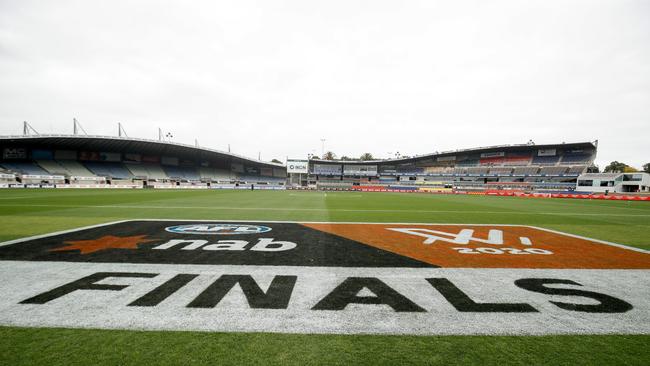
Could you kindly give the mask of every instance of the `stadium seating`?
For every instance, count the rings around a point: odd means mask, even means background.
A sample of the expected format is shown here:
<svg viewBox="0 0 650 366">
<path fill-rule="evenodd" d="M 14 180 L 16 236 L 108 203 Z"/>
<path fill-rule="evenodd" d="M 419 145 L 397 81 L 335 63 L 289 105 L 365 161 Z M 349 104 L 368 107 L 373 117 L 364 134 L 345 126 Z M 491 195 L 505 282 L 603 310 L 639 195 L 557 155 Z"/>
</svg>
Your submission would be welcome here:
<svg viewBox="0 0 650 366">
<path fill-rule="evenodd" d="M 559 166 L 555 167 L 549 166 L 545 166 L 547 167 L 542 167 L 540 170 L 540 174 L 545 175 L 556 175 L 563 174 L 567 172 L 568 168 L 567 166 Z"/>
<path fill-rule="evenodd" d="M 465 167 L 478 166 L 479 164 L 479 160 L 477 159 L 468 159 L 466 160 L 458 161 L 456 165 L 458 167 Z"/>
<path fill-rule="evenodd" d="M 167 176 L 173 179 L 176 178 L 191 181 L 198 181 L 201 179 L 196 169 L 192 167 L 168 166 L 164 166 L 163 168 L 166 172 Z"/>
<path fill-rule="evenodd" d="M 512 174 L 513 168 L 499 167 L 494 167 L 489 169 L 489 174 L 504 175 L 508 175 Z"/>
<path fill-rule="evenodd" d="M 583 173 L 586 171 L 587 167 L 586 165 L 579 165 L 575 166 L 571 166 L 569 169 L 568 174 L 573 174 L 578 175 Z"/>
<path fill-rule="evenodd" d="M 229 181 L 233 179 L 233 175 L 230 171 L 226 170 L 213 168 L 209 167 L 199 167 L 199 174 L 202 179 L 207 179 L 215 181 Z"/>
<path fill-rule="evenodd" d="M 101 176 L 119 179 L 130 179 L 134 176 L 126 169 L 124 165 L 120 163 L 106 162 L 86 162 L 86 167 L 96 175 Z"/>
<path fill-rule="evenodd" d="M 447 167 L 424 167 L 424 172 L 428 174 L 450 174 L 453 170 L 453 168 Z"/>
<path fill-rule="evenodd" d="M 70 176 L 87 177 L 94 177 L 95 175 L 79 162 L 71 160 L 57 160 L 56 162 L 60 165 L 66 170 L 68 171 Z"/>
<path fill-rule="evenodd" d="M 398 166 L 397 169 L 397 173 L 402 174 L 420 174 L 424 173 L 424 168 L 420 167 L 412 166 Z"/>
<path fill-rule="evenodd" d="M 29 175 L 52 175 L 37 165 L 33 163 L 7 163 L 5 162 L 1 164 L 8 170 L 22 174 Z"/>
<path fill-rule="evenodd" d="M 502 157 L 493 157 L 489 158 L 483 158 L 479 160 L 480 165 L 502 165 L 504 161 L 504 158 Z"/>
<path fill-rule="evenodd" d="M 126 168 L 136 177 L 141 177 L 146 179 L 159 180 L 164 180 L 169 179 L 165 172 L 160 165 L 156 164 L 144 164 L 125 164 Z"/>
<path fill-rule="evenodd" d="M 70 172 L 58 163 L 57 161 L 53 160 L 39 160 L 35 162 L 42 168 L 49 172 L 50 174 L 57 175 L 69 176 Z"/>
<path fill-rule="evenodd" d="M 532 166 L 528 167 L 515 167 L 513 173 L 513 175 L 527 175 L 538 174 L 540 168 L 536 166 Z"/>
<path fill-rule="evenodd" d="M 473 175 L 480 174 L 488 174 L 488 167 L 469 167 L 471 168 L 467 168 L 467 174 L 475 174 Z"/>
<path fill-rule="evenodd" d="M 523 156 L 519 155 L 521 156 L 508 156 L 504 158 L 503 165 L 506 166 L 514 166 L 529 165 L 531 161 L 531 156 L 525 155 L 527 156 Z"/>
<path fill-rule="evenodd" d="M 533 165 L 556 165 L 559 161 L 560 156 L 534 156 L 532 162 Z"/>
<path fill-rule="evenodd" d="M 562 156 L 562 163 L 585 163 L 590 161 L 592 156 L 591 154 L 581 153 L 569 153 Z"/>
</svg>

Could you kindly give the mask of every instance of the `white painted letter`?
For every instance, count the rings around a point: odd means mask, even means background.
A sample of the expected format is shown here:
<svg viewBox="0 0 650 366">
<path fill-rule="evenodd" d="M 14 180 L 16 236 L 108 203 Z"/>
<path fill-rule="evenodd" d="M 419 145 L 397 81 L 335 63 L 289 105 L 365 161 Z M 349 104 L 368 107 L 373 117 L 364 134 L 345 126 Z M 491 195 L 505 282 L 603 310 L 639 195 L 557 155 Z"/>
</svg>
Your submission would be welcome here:
<svg viewBox="0 0 650 366">
<path fill-rule="evenodd" d="M 273 238 L 261 238 L 258 243 L 253 246 L 250 250 L 255 251 L 284 251 L 289 250 L 294 248 L 298 245 L 292 242 L 286 241 L 273 241 Z"/>
<path fill-rule="evenodd" d="M 165 243 L 151 249 L 168 249 L 182 243 L 190 243 L 181 249 L 185 250 L 193 250 L 198 248 L 208 243 L 208 240 L 192 240 L 176 239 L 173 239 Z"/>
<path fill-rule="evenodd" d="M 210 244 L 203 247 L 203 250 L 228 250 L 232 251 L 239 250 L 239 251 L 244 250 L 248 242 L 243 240 L 221 240 L 214 244 Z"/>
</svg>

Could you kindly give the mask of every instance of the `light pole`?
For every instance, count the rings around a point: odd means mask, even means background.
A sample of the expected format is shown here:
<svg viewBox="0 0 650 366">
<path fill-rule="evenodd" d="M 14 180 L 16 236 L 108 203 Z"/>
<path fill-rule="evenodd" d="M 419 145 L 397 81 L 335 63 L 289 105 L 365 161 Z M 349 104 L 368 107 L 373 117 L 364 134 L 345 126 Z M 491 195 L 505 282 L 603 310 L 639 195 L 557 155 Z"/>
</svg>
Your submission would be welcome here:
<svg viewBox="0 0 650 366">
<path fill-rule="evenodd" d="M 324 142 L 327 140 L 323 138 L 320 139 L 320 140 L 322 144 L 321 160 L 323 158 L 324 154 Z"/>
</svg>

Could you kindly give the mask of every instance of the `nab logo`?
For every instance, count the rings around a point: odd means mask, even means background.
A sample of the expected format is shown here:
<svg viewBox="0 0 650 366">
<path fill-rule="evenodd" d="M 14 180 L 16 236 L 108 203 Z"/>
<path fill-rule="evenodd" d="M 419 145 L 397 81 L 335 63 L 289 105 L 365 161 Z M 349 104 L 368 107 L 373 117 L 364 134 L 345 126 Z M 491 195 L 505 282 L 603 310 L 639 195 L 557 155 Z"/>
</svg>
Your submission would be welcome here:
<svg viewBox="0 0 650 366">
<path fill-rule="evenodd" d="M 271 231 L 272 229 L 266 226 L 234 224 L 226 224 L 216 223 L 214 224 L 194 224 L 173 226 L 165 228 L 165 231 L 183 234 L 201 234 L 224 235 L 249 234 L 259 234 Z"/>
</svg>

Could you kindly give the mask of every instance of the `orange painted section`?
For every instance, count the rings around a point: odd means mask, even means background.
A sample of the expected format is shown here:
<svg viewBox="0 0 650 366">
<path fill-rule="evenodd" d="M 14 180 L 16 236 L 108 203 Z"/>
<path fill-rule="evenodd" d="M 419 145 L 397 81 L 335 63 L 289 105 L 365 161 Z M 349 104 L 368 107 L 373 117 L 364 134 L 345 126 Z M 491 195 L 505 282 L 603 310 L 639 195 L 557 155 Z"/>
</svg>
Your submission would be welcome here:
<svg viewBox="0 0 650 366">
<path fill-rule="evenodd" d="M 567 269 L 650 269 L 650 254 L 596 242 L 591 240 L 578 238 L 528 227 L 516 226 L 479 226 L 467 225 L 349 224 L 328 223 L 326 224 L 302 224 L 305 226 L 360 242 L 378 248 L 442 267 L 453 268 L 522 268 L 541 269 L 546 268 Z M 423 242 L 432 235 L 457 241 L 456 236 L 462 229 L 473 230 L 470 237 L 487 241 L 490 229 L 502 232 L 502 244 L 487 243 L 472 239 L 465 244 L 437 239 L 428 245 Z M 411 233 L 398 232 L 390 229 L 408 229 L 428 236 L 418 236 Z M 524 244 L 530 241 L 530 245 L 522 244 L 522 236 Z"/>
</svg>

